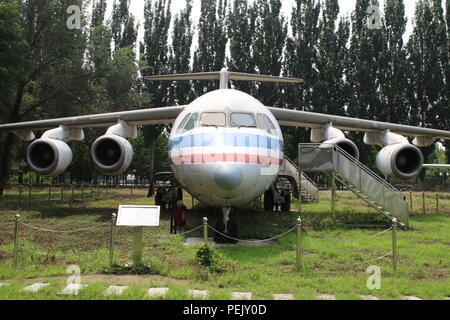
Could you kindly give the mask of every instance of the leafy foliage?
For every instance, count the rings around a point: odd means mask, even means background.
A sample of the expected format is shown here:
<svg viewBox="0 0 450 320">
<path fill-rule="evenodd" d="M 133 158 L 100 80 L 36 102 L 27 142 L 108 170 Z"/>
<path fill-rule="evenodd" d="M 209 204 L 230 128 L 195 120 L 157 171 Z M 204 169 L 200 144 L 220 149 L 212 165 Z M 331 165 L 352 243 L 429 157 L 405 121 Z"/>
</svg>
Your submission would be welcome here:
<svg viewBox="0 0 450 320">
<path fill-rule="evenodd" d="M 231 260 L 222 254 L 218 252 L 214 245 L 209 244 L 205 242 L 198 250 L 196 254 L 196 259 L 198 263 L 202 266 L 206 268 L 212 273 L 222 273 L 232 271 L 236 268 L 236 264 Z"/>
</svg>

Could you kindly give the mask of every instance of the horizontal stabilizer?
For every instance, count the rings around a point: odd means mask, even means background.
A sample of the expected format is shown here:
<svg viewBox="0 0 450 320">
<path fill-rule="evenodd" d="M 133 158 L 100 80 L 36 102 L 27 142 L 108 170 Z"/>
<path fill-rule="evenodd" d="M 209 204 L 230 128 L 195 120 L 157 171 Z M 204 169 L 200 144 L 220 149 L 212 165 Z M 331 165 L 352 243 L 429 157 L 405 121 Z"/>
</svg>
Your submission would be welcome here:
<svg viewBox="0 0 450 320">
<path fill-rule="evenodd" d="M 243 73 L 229 72 L 229 80 L 255 81 L 262 82 L 268 82 L 289 83 L 303 83 L 304 81 L 303 79 L 295 78 L 289 78 L 272 76 L 260 75 Z"/>
<path fill-rule="evenodd" d="M 221 84 L 219 88 L 224 89 L 228 88 L 228 81 L 232 80 L 243 81 L 271 82 L 274 83 L 302 83 L 305 81 L 303 79 L 295 78 L 288 78 L 282 77 L 261 75 L 244 73 L 233 72 L 229 72 L 225 67 L 222 71 L 214 72 L 189 73 L 185 74 L 178 74 L 162 75 L 150 76 L 144 77 L 145 80 L 154 81 L 180 81 L 184 80 L 188 81 L 193 80 L 220 80 Z"/>
<path fill-rule="evenodd" d="M 144 77 L 145 80 L 154 81 L 177 81 L 188 80 L 186 81 L 195 80 L 220 80 L 220 72 L 204 72 L 202 73 L 197 73 L 175 74 L 151 76 Z"/>
</svg>

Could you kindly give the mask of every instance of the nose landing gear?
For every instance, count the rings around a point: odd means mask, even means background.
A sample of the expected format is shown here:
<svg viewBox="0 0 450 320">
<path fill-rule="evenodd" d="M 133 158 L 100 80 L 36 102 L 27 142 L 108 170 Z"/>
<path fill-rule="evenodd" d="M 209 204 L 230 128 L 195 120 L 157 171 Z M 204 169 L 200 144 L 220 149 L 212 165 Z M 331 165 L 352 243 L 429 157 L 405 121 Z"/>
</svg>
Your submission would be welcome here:
<svg viewBox="0 0 450 320">
<path fill-rule="evenodd" d="M 222 218 L 217 218 L 214 225 L 214 229 L 215 229 L 221 233 L 214 232 L 214 241 L 217 243 L 237 243 L 238 241 L 229 238 L 221 234 L 224 234 L 232 238 L 238 239 L 238 224 L 234 214 L 234 209 L 230 207 L 223 207 L 221 209 L 223 216 Z"/>
</svg>

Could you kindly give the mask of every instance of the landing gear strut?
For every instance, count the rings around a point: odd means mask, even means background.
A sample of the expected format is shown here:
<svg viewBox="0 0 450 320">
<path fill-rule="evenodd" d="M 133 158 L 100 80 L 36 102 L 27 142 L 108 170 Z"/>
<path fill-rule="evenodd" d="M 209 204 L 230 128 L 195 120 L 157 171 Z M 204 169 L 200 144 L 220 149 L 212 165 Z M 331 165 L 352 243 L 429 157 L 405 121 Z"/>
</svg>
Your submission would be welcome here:
<svg viewBox="0 0 450 320">
<path fill-rule="evenodd" d="M 238 224 L 235 218 L 234 209 L 230 207 L 222 207 L 221 210 L 224 217 L 216 219 L 214 226 L 215 229 L 221 233 L 233 238 L 238 239 Z M 237 243 L 238 241 L 231 239 L 220 234 L 216 232 L 214 234 L 214 241 L 217 243 Z"/>
<path fill-rule="evenodd" d="M 279 211 L 280 208 L 282 212 L 289 212 L 291 208 L 291 194 L 292 196 L 291 186 L 289 182 L 282 178 L 279 178 L 270 189 L 265 192 L 264 197 L 264 211 L 273 211 L 275 206 L 275 211 Z"/>
</svg>

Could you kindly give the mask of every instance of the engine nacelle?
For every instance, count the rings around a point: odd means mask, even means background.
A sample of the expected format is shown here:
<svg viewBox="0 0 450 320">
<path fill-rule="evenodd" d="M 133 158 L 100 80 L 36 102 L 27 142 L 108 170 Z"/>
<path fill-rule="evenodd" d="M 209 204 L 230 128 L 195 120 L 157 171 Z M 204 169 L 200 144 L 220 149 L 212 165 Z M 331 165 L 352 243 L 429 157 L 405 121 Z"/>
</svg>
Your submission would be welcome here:
<svg viewBox="0 0 450 320">
<path fill-rule="evenodd" d="M 356 159 L 359 160 L 360 154 L 359 150 L 355 143 L 352 141 L 346 138 L 334 138 L 323 143 L 326 144 L 333 144 L 338 146 L 348 153 L 350 155 Z"/>
<path fill-rule="evenodd" d="M 26 155 L 28 164 L 32 170 L 39 175 L 49 177 L 57 176 L 64 172 L 72 162 L 73 156 L 71 149 L 66 143 L 60 140 L 46 138 L 42 138 L 35 141 L 28 147 Z"/>
<path fill-rule="evenodd" d="M 422 152 L 415 146 L 408 143 L 402 143 L 390 145 L 381 150 L 377 156 L 376 162 L 379 169 L 385 176 L 399 180 L 408 180 L 417 177 L 421 172 L 424 162 L 424 158 Z"/>
<path fill-rule="evenodd" d="M 126 139 L 116 135 L 108 134 L 97 139 L 92 146 L 91 153 L 93 161 L 101 174 L 109 176 L 118 176 L 125 172 L 129 167 L 133 158 L 134 151 L 129 141 Z"/>
</svg>

